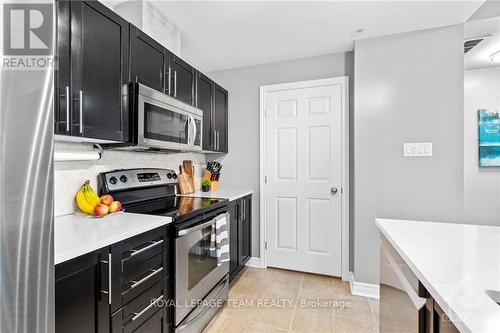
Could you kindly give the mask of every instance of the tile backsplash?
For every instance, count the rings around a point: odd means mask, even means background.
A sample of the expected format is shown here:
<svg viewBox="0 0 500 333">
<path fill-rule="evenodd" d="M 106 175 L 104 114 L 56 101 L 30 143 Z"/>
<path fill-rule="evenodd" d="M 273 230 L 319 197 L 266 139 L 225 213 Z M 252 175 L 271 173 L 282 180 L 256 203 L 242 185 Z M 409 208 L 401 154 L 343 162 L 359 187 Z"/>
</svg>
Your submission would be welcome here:
<svg viewBox="0 0 500 333">
<path fill-rule="evenodd" d="M 90 180 L 92 186 L 97 192 L 97 176 L 99 173 L 116 169 L 141 168 L 163 168 L 172 169 L 178 172 L 180 166 L 184 160 L 192 160 L 195 166 L 195 183 L 198 189 L 200 185 L 201 170 L 206 165 L 206 155 L 198 153 L 156 153 L 134 152 L 111 150 L 106 150 L 100 160 L 96 161 L 85 161 L 55 162 L 54 172 L 55 172 L 54 182 L 55 190 L 55 216 L 70 214 L 76 211 L 76 206 L 74 200 L 75 194 L 81 184 L 86 180 Z M 76 143 L 55 142 L 55 151 L 92 151 L 92 145 Z"/>
</svg>

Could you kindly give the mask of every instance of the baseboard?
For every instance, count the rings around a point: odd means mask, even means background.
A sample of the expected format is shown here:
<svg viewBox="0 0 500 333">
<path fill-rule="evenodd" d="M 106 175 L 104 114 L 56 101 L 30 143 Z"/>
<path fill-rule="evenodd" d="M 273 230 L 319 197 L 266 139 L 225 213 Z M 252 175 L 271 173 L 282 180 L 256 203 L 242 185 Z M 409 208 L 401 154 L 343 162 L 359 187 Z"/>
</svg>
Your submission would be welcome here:
<svg viewBox="0 0 500 333">
<path fill-rule="evenodd" d="M 353 272 L 350 272 L 350 280 L 351 294 L 359 296 L 367 297 L 372 298 L 379 299 L 379 285 L 375 284 L 371 284 L 359 282 L 356 282 L 354 276 Z"/>
<path fill-rule="evenodd" d="M 246 266 L 251 267 L 257 268 L 261 268 L 260 258 L 258 257 L 251 257 L 246 264 Z"/>
</svg>

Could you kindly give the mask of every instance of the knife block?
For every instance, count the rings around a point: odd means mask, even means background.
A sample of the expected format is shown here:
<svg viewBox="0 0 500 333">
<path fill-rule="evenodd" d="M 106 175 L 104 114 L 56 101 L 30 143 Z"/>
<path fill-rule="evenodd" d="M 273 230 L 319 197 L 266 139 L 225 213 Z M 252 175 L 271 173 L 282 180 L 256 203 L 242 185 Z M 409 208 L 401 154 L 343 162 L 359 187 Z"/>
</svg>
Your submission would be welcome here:
<svg viewBox="0 0 500 333">
<path fill-rule="evenodd" d="M 219 188 L 219 182 L 217 181 L 211 181 L 210 188 L 211 192 L 217 191 Z"/>
</svg>

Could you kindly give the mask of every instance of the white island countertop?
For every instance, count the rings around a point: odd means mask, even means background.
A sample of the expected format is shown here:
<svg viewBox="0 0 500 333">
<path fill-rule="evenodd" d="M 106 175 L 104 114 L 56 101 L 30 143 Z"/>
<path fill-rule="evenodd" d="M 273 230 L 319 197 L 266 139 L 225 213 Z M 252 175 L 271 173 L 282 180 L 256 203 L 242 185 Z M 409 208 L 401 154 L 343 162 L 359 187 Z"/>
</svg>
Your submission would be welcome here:
<svg viewBox="0 0 500 333">
<path fill-rule="evenodd" d="M 500 227 L 399 220 L 377 219 L 376 223 L 381 232 L 405 261 L 425 287 L 461 332 L 487 333 L 491 332 L 500 333 L 500 306 L 487 295 L 489 290 L 500 292 Z"/>
<path fill-rule="evenodd" d="M 56 217 L 54 226 L 55 232 L 54 246 L 55 250 L 55 264 L 58 264 L 123 240 L 162 226 L 172 222 L 172 217 L 157 216 L 128 213 L 123 213 L 115 214 L 100 218 L 87 217 L 77 214 L 73 214 Z"/>
<path fill-rule="evenodd" d="M 238 189 L 219 189 L 221 190 L 210 192 L 203 192 L 199 190 L 193 193 L 182 195 L 179 196 L 185 196 L 205 198 L 218 198 L 227 199 L 230 201 L 236 200 L 243 197 L 254 193 L 252 190 Z"/>
</svg>

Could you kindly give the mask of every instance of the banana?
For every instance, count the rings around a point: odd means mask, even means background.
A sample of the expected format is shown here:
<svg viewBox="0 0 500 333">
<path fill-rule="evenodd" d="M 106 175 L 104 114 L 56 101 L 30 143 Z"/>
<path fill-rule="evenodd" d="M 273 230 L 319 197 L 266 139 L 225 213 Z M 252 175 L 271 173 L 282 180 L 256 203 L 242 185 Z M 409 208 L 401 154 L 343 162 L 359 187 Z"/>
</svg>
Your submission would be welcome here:
<svg viewBox="0 0 500 333">
<path fill-rule="evenodd" d="M 86 181 L 84 185 L 85 191 L 84 190 L 84 195 L 88 202 L 94 205 L 94 206 L 100 203 L 100 199 L 99 197 L 92 188 L 89 181 Z"/>
<path fill-rule="evenodd" d="M 94 215 L 94 211 L 96 204 L 95 204 L 87 199 L 88 193 L 88 187 L 89 181 L 86 181 L 80 188 L 77 193 L 75 198 L 78 208 L 83 212 L 89 214 Z"/>
</svg>

